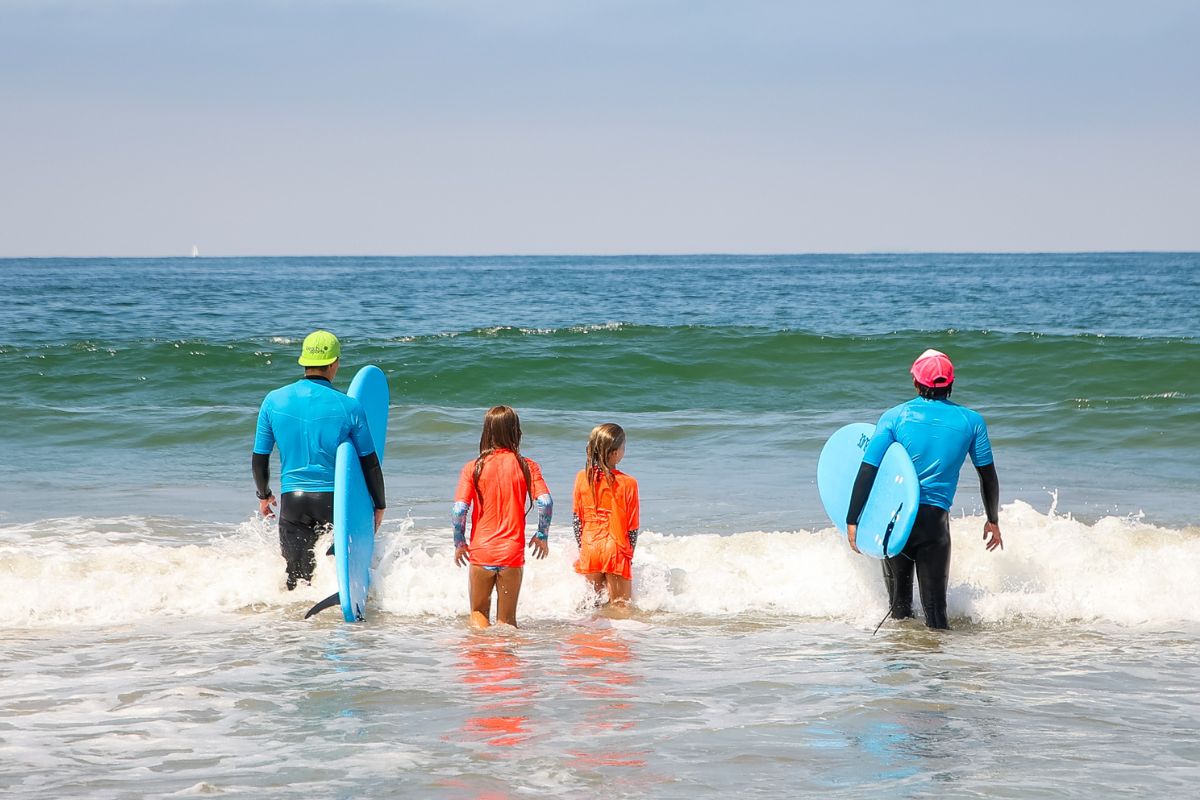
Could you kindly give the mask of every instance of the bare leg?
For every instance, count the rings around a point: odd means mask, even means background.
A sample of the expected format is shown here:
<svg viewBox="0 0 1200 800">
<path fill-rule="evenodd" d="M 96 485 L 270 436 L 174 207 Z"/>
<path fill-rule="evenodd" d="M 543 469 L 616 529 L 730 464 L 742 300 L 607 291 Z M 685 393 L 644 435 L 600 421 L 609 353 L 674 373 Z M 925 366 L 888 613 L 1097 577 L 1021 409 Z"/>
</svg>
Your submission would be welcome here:
<svg viewBox="0 0 1200 800">
<path fill-rule="evenodd" d="M 497 593 L 497 623 L 503 623 L 516 627 L 516 612 L 523 576 L 523 567 L 504 567 L 497 575 L 495 582 Z"/>
<path fill-rule="evenodd" d="M 595 605 L 600 605 L 600 596 L 606 585 L 604 573 L 588 573 L 583 576 L 590 586 L 596 595 Z"/>
<path fill-rule="evenodd" d="M 609 598 L 609 604 L 620 606 L 628 606 L 631 601 L 631 593 L 632 581 L 620 575 L 605 572 L 604 577 L 606 579 Z"/>
<path fill-rule="evenodd" d="M 477 612 L 490 619 L 492 593 L 497 581 L 497 573 L 485 569 L 476 565 L 470 565 L 469 570 L 469 600 L 472 612 Z"/>
</svg>

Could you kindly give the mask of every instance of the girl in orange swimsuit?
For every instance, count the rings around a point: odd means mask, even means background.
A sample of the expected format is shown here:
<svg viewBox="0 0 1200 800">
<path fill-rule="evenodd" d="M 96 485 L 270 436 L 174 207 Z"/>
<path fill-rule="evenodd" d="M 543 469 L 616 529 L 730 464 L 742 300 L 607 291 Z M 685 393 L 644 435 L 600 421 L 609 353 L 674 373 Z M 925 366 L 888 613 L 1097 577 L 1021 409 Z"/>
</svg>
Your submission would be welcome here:
<svg viewBox="0 0 1200 800">
<path fill-rule="evenodd" d="M 478 458 L 468 461 L 461 470 L 452 512 L 455 547 L 454 561 L 459 567 L 469 563 L 469 597 L 473 619 L 485 624 L 490 616 L 493 591 L 497 597 L 497 622 L 515 626 L 517 604 L 523 577 L 526 516 L 535 504 L 539 511 L 537 531 L 528 543 L 536 558 L 545 558 L 548 553 L 548 532 L 552 516 L 553 502 L 539 465 L 520 453 L 521 428 L 517 413 L 507 405 L 489 409 L 484 418 Z M 469 510 L 472 514 L 469 545 L 466 535 L 466 519 Z"/>
<path fill-rule="evenodd" d="M 631 564 L 640 524 L 638 485 L 634 478 L 615 469 L 625 454 L 626 435 L 621 427 L 612 423 L 597 425 L 590 434 L 587 446 L 585 467 L 576 477 L 573 495 L 573 528 L 580 555 L 573 568 L 589 581 L 598 596 L 607 591 L 607 602 L 616 605 L 629 605 L 631 597 Z"/>
</svg>

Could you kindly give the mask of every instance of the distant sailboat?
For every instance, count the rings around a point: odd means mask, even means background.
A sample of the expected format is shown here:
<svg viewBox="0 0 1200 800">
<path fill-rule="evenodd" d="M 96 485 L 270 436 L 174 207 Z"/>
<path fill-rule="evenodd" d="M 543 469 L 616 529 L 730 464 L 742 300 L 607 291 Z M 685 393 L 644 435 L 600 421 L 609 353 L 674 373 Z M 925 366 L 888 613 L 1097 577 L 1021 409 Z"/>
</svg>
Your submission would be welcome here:
<svg viewBox="0 0 1200 800">
<path fill-rule="evenodd" d="M 192 250 L 191 256 L 194 258 L 200 256 L 198 245 L 194 244 Z"/>
</svg>

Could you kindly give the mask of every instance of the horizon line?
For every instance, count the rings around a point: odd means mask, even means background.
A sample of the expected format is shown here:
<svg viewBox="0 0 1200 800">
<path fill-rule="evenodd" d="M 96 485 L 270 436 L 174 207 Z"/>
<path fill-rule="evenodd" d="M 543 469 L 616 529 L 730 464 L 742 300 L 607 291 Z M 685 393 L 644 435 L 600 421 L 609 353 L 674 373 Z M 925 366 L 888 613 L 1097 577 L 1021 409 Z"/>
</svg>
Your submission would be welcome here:
<svg viewBox="0 0 1200 800">
<path fill-rule="evenodd" d="M 392 254 L 384 253 L 312 253 L 308 254 L 254 253 L 215 255 L 166 254 L 156 255 L 0 255 L 0 261 L 63 260 L 185 260 L 296 259 L 313 258 L 412 259 L 445 258 L 450 259 L 521 258 L 649 258 L 835 256 L 958 255 L 1199 255 L 1200 250 L 1158 249 L 1059 249 L 970 250 L 896 249 L 890 250 L 741 251 L 682 251 L 599 253 L 563 251 L 559 252 L 431 253 Z"/>
</svg>

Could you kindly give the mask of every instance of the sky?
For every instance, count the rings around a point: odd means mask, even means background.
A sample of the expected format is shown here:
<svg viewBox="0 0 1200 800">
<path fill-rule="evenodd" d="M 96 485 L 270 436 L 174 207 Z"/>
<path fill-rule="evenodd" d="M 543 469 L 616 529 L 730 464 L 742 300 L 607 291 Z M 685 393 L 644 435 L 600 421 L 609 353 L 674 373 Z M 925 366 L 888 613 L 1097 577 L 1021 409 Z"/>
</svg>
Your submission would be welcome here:
<svg viewBox="0 0 1200 800">
<path fill-rule="evenodd" d="M 969 0 L 591 0 L 0 0 L 0 256 L 187 256 L 196 244 L 203 255 L 397 255 L 1152 250 L 1200 250 L 1200 4 L 1191 0 L 988 2 Z"/>
</svg>

